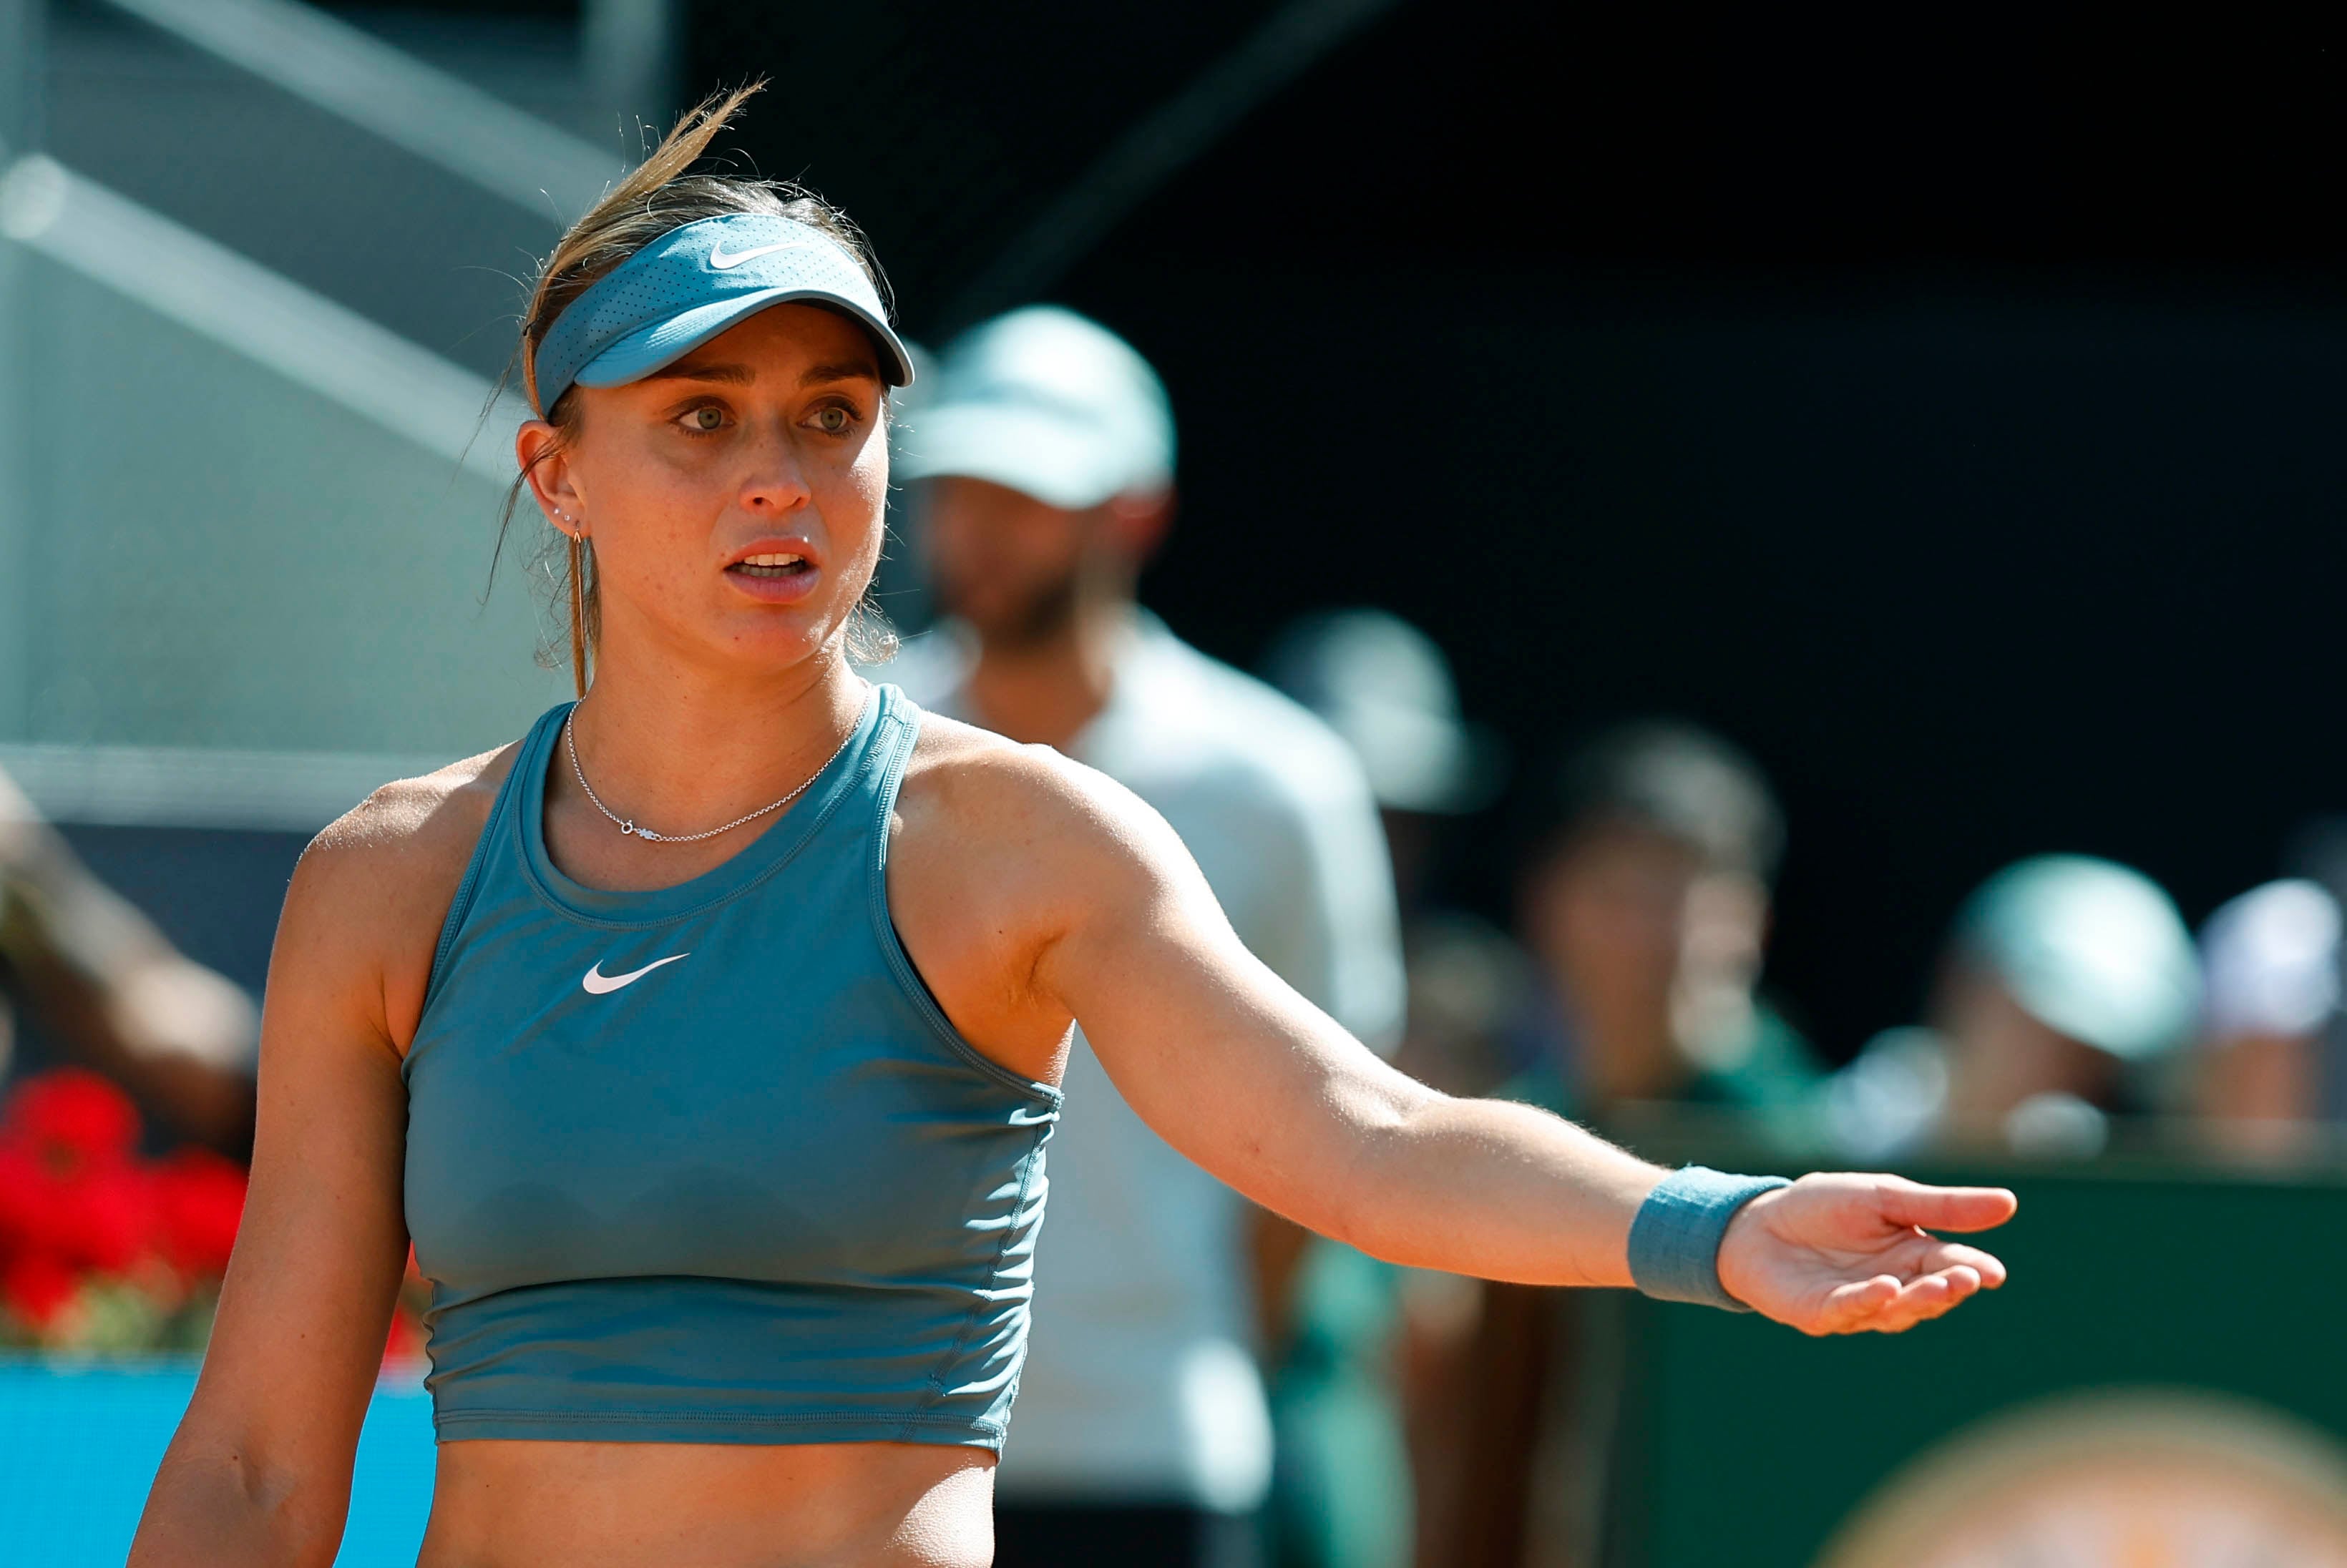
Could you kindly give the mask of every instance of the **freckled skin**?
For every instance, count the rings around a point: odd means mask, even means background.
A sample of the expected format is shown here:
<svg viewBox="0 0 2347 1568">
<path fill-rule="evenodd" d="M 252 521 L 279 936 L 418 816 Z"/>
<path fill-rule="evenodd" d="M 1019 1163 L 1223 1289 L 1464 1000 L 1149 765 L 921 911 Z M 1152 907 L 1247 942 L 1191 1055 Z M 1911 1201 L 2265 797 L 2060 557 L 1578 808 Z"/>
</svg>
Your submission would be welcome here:
<svg viewBox="0 0 2347 1568">
<path fill-rule="evenodd" d="M 1630 1221 L 1664 1172 L 1532 1107 L 1445 1097 L 1386 1064 L 1246 952 L 1172 829 L 1127 790 L 1053 752 L 935 718 L 924 721 L 890 822 L 887 908 L 917 972 L 972 1048 L 1023 1077 L 1057 1082 L 1075 1019 L 1133 1110 L 1175 1148 L 1262 1207 L 1397 1264 L 1538 1284 L 1627 1286 Z M 540 507 L 593 542 L 603 619 L 592 687 L 573 715 L 579 759 L 615 809 L 668 833 L 726 822 L 781 797 L 820 768 L 853 728 L 866 697 L 844 636 L 880 550 L 887 458 L 875 351 L 859 327 L 812 305 L 765 310 L 687 356 L 670 376 L 582 393 L 583 428 L 567 453 L 544 423 L 524 425 L 517 449 Z M 407 1252 L 402 1187 L 407 1108 L 399 1062 L 415 1035 L 439 929 L 516 749 L 511 746 L 379 790 L 305 850 L 288 891 L 264 1001 L 258 1134 L 248 1203 L 197 1391 L 160 1467 L 130 1558 L 132 1568 L 324 1563 L 343 1532 L 351 1461 Z M 884 1443 L 744 1445 L 475 1441 L 444 1442 L 423 1568 L 982 1568 L 991 1560 L 992 1453 L 970 1447 Z M 1904 1330 L 2004 1278 L 1995 1258 L 1916 1228 L 1986 1229 L 2013 1212 L 2009 1193 L 1923 1187 L 1894 1176 L 1818 1175 L 1747 1204 L 1719 1247 L 1722 1284 L 1763 1314 L 1811 1333 Z M 607 890 L 674 886 L 738 853 L 754 832 L 678 844 L 619 835 L 559 767 L 543 802 L 548 852 L 571 878 Z M 778 596 L 728 570 L 746 551 L 805 553 L 814 570 Z"/>
</svg>

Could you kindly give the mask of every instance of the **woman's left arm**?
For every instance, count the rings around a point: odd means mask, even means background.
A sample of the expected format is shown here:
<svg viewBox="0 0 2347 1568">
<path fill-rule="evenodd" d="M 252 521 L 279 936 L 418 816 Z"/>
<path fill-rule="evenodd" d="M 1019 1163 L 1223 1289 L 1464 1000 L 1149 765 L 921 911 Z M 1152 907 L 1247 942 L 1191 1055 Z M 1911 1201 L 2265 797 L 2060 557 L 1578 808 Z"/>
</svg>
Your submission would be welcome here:
<svg viewBox="0 0 2347 1568">
<path fill-rule="evenodd" d="M 1030 983 L 1076 1016 L 1097 1056 L 1134 1111 L 1174 1146 L 1246 1196 L 1315 1230 L 1399 1264 L 1543 1285 L 1629 1286 L 1632 1221 L 1665 1173 L 1555 1115 L 1519 1104 L 1447 1097 L 1390 1067 L 1286 984 L 1240 944 L 1188 853 L 1155 812 L 1117 787 L 1087 772 L 1072 804 L 1091 830 L 1039 838 L 1061 917 L 1038 954 Z M 1717 1257 L 1719 1284 L 1739 1302 L 1811 1334 L 1903 1329 L 2004 1280 L 2004 1268 L 1987 1252 L 1928 1235 L 1927 1229 L 1986 1229 L 2010 1217 L 2015 1200 L 2001 1189 L 1932 1188 L 1883 1175 L 1814 1175 L 1745 1202 L 1728 1224 Z"/>
</svg>

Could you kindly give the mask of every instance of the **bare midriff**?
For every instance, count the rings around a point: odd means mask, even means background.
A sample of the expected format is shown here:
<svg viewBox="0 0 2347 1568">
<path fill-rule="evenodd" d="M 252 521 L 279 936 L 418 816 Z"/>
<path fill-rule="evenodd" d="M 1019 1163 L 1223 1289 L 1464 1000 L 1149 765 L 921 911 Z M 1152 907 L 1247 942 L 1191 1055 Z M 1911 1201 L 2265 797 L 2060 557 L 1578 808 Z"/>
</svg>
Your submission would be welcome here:
<svg viewBox="0 0 2347 1568">
<path fill-rule="evenodd" d="M 979 1448 L 872 1442 L 761 1445 L 477 1440 L 445 1442 L 438 1448 L 436 1490 L 418 1568 L 987 1568 L 992 1561 L 992 1452 Z"/>
</svg>

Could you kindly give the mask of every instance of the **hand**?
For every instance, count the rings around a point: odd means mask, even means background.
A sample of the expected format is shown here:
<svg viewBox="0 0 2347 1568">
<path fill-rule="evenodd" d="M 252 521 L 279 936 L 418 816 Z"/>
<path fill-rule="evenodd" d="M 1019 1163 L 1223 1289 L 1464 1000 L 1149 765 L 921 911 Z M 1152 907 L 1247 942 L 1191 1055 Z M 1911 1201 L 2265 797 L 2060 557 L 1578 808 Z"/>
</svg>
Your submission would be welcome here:
<svg viewBox="0 0 2347 1568">
<path fill-rule="evenodd" d="M 1889 1175 L 1812 1174 L 1786 1187 L 1765 1193 L 1739 1209 L 1724 1237 L 1717 1257 L 1718 1277 L 1728 1293 L 1763 1315 L 1812 1335 L 1869 1331 L 1899 1332 L 1944 1313 L 1976 1290 L 2000 1287 L 2007 1277 L 2004 1265 L 1988 1252 L 1932 1236 L 1926 1228 L 1974 1232 L 2001 1225 L 2014 1213 L 2018 1200 L 2007 1189 L 1932 1187 Z"/>
</svg>

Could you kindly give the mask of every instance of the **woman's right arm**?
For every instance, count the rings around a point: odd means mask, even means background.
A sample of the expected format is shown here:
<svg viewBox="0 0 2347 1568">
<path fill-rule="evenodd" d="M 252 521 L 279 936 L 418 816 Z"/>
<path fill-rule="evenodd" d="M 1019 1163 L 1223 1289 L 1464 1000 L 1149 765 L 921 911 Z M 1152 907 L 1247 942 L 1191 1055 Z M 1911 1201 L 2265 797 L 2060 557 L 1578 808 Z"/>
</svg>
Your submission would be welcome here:
<svg viewBox="0 0 2347 1568">
<path fill-rule="evenodd" d="M 197 1388 L 157 1473 L 129 1558 L 130 1568 L 329 1566 L 341 1543 L 357 1436 L 376 1378 L 407 1247 L 402 1197 L 405 1101 L 395 1023 L 411 1032 L 420 988 L 409 975 L 420 929 L 426 964 L 436 925 L 417 874 L 433 857 L 415 831 L 420 801 L 400 799 L 390 788 L 320 836 L 296 866 L 276 936 L 263 1008 L 255 1146 L 248 1198 Z"/>
</svg>

